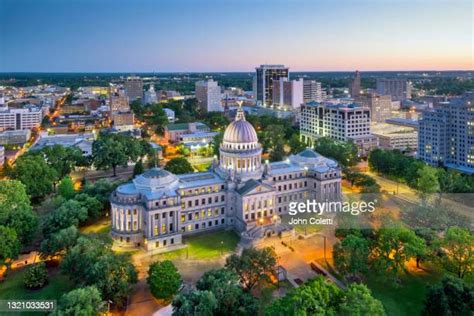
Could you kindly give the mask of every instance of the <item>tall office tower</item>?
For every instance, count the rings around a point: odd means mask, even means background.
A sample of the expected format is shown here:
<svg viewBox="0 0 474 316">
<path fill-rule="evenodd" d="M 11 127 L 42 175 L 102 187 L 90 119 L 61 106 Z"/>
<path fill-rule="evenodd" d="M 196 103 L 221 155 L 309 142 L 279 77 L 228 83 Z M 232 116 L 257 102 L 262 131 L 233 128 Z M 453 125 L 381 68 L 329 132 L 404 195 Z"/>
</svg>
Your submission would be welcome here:
<svg viewBox="0 0 474 316">
<path fill-rule="evenodd" d="M 404 79 L 388 79 L 378 78 L 376 81 L 376 90 L 378 94 L 383 95 L 392 95 L 392 100 L 397 101 L 401 101 L 411 99 L 411 84 L 408 80 Z"/>
<path fill-rule="evenodd" d="M 282 65 L 259 65 L 261 66 L 256 68 L 256 74 L 254 78 L 254 84 L 253 84 L 255 99 L 257 103 L 266 106 L 273 105 L 273 81 L 279 80 L 281 78 L 287 78 L 289 81 L 289 68 Z"/>
<path fill-rule="evenodd" d="M 154 84 L 152 83 L 149 88 L 144 94 L 144 104 L 153 104 L 158 102 L 158 98 L 154 88 Z"/>
<path fill-rule="evenodd" d="M 282 78 L 273 81 L 273 102 L 274 106 L 282 108 L 286 110 L 290 110 L 299 109 L 301 105 L 304 101 L 303 96 L 303 79 L 293 80 L 290 81 L 286 78 Z"/>
<path fill-rule="evenodd" d="M 428 109 L 423 112 L 419 122 L 418 145 L 418 157 L 433 166 L 443 165 L 449 168 L 456 169 L 464 173 L 474 174 L 474 92 L 467 92 L 461 97 L 453 99 L 448 102 L 441 102 L 432 109 Z"/>
<path fill-rule="evenodd" d="M 390 95 L 379 95 L 375 93 L 368 93 L 366 94 L 362 94 L 356 97 L 355 98 L 355 102 L 360 104 L 371 109 L 371 121 L 380 123 L 391 117 L 392 101 Z"/>
<path fill-rule="evenodd" d="M 125 92 L 129 99 L 129 101 L 134 101 L 137 99 L 142 99 L 143 95 L 143 82 L 141 78 L 139 77 L 134 76 L 132 77 L 128 77 L 126 81 L 124 83 Z"/>
<path fill-rule="evenodd" d="M 377 145 L 377 139 L 371 134 L 370 119 L 371 114 L 369 108 L 361 106 L 357 104 L 327 104 L 312 102 L 301 105 L 300 120 L 300 128 L 301 140 L 307 144 L 312 146 L 319 137 L 328 137 L 342 141 L 353 141 L 357 146 L 359 151 L 359 155 L 364 157 L 368 155 L 369 151 Z"/>
<path fill-rule="evenodd" d="M 39 127 L 41 123 L 44 116 L 44 111 L 40 108 L 33 107 L 27 108 L 11 108 L 11 109 L 7 106 L 0 109 L 0 130 L 4 130 L 11 129 L 18 130 L 31 129 L 37 127 Z"/>
<path fill-rule="evenodd" d="M 355 72 L 355 76 L 352 80 L 350 84 L 349 91 L 352 98 L 354 98 L 360 95 L 361 91 L 361 79 L 359 71 L 358 70 Z"/>
<path fill-rule="evenodd" d="M 195 84 L 195 94 L 198 101 L 198 105 L 203 111 L 210 112 L 222 112 L 223 108 L 221 105 L 221 89 L 217 81 L 210 79 L 208 80 L 197 81 Z"/>
<path fill-rule="evenodd" d="M 321 83 L 313 80 L 304 80 L 303 85 L 303 93 L 304 103 L 312 101 L 319 102 L 320 102 L 324 101 L 323 96 L 322 90 Z"/>
</svg>

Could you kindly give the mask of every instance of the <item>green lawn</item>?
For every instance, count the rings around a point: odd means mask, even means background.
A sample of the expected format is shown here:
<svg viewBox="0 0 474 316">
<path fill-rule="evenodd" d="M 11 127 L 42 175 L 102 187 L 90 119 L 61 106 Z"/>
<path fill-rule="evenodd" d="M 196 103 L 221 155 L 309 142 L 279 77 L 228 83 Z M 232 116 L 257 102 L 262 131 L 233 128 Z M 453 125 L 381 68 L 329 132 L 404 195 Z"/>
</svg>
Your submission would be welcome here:
<svg viewBox="0 0 474 316">
<path fill-rule="evenodd" d="M 65 293 L 73 289 L 73 283 L 65 276 L 56 271 L 52 273 L 50 271 L 50 276 L 48 285 L 41 289 L 32 291 L 25 289 L 23 282 L 27 269 L 24 268 L 11 271 L 4 281 L 0 283 L 0 299 L 4 300 L 9 299 L 25 299 L 31 300 L 35 299 L 52 300 L 57 300 Z"/>
<path fill-rule="evenodd" d="M 437 271 L 421 274 L 407 274 L 401 278 L 402 281 L 400 287 L 392 286 L 390 285 L 390 281 L 384 280 L 378 280 L 374 278 L 370 278 L 368 281 L 368 286 L 372 291 L 373 296 L 380 300 L 383 304 L 388 316 L 403 315 L 421 315 L 422 310 L 428 284 L 433 284 L 439 282 L 441 278 L 441 273 Z"/>
<path fill-rule="evenodd" d="M 107 234 L 109 233 L 111 228 L 110 219 L 108 218 L 102 218 L 96 222 L 82 227 L 80 229 L 81 233 L 86 234 Z"/>
<path fill-rule="evenodd" d="M 184 259 L 186 258 L 199 260 L 212 259 L 218 258 L 222 253 L 226 254 L 234 251 L 239 241 L 239 237 L 234 231 L 225 231 L 221 231 L 211 232 L 189 237 L 184 237 L 183 242 L 189 247 L 153 256 L 155 258 L 159 260 L 165 260 Z"/>
</svg>

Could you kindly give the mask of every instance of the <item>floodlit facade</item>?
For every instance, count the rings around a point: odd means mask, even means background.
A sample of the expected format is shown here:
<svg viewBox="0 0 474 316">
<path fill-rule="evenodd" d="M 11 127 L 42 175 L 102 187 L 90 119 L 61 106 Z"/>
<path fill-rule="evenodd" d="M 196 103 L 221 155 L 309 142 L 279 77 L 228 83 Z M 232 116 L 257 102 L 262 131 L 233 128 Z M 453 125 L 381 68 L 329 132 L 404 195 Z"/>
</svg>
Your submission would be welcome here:
<svg viewBox="0 0 474 316">
<path fill-rule="evenodd" d="M 256 132 L 252 125 L 246 121 L 243 110 L 239 109 L 234 121 L 226 128 L 220 150 L 220 159 L 215 159 L 210 170 L 205 172 L 175 175 L 165 170 L 157 168 L 151 169 L 136 177 L 132 182 L 119 186 L 110 196 L 113 239 L 121 246 L 142 247 L 149 251 L 159 252 L 179 247 L 183 236 L 219 229 L 233 229 L 241 235 L 242 242 L 252 246 L 268 236 L 291 236 L 294 232 L 291 226 L 281 222 L 280 216 L 288 213 L 289 203 L 314 199 L 321 201 L 335 201 L 341 198 L 341 170 L 336 162 L 308 149 L 297 155 L 291 155 L 286 161 L 270 163 L 262 163 L 262 148 L 258 141 Z"/>
<path fill-rule="evenodd" d="M 299 110 L 300 106 L 304 102 L 303 95 L 303 79 L 293 80 L 290 81 L 286 78 L 281 78 L 274 81 L 273 94 L 273 102 L 274 106 L 282 109 L 289 110 Z"/>
<path fill-rule="evenodd" d="M 323 137 L 329 137 L 341 141 L 354 141 L 358 147 L 360 156 L 367 156 L 368 152 L 377 145 L 377 139 L 371 134 L 370 125 L 371 116 L 370 109 L 356 104 L 328 104 L 312 102 L 302 105 L 300 116 L 300 128 L 301 140 L 312 147 L 318 138 Z"/>
</svg>

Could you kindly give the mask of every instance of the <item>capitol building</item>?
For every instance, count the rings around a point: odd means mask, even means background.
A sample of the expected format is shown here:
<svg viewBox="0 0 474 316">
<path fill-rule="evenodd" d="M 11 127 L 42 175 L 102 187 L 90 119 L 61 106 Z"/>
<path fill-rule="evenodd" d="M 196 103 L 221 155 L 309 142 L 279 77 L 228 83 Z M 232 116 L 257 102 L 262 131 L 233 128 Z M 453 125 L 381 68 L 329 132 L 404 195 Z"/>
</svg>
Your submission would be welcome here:
<svg viewBox="0 0 474 316">
<path fill-rule="evenodd" d="M 119 186 L 110 196 L 112 227 L 112 237 L 120 246 L 143 247 L 149 251 L 164 251 L 181 245 L 183 236 L 220 229 L 233 229 L 239 234 L 243 243 L 254 244 L 269 236 L 283 236 L 293 233 L 292 227 L 281 220 L 281 215 L 287 214 L 290 202 L 303 202 L 307 200 L 328 201 L 340 200 L 341 194 L 341 170 L 336 162 L 308 149 L 281 162 L 262 163 L 262 150 L 255 129 L 245 118 L 244 111 L 239 108 L 234 121 L 226 129 L 220 149 L 219 161 L 216 158 L 208 172 L 204 172 L 176 175 L 159 168 L 153 168 L 134 178 L 131 182 Z"/>
</svg>

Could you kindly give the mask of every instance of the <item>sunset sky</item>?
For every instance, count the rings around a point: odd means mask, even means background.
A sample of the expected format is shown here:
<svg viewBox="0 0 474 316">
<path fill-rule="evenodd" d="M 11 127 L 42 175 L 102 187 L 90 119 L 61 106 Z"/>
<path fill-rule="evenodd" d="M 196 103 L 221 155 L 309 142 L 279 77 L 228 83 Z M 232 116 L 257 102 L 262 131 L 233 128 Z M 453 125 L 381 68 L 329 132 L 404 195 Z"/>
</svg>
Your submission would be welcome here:
<svg viewBox="0 0 474 316">
<path fill-rule="evenodd" d="M 292 71 L 395 70 L 473 70 L 473 9 L 471 0 L 368 0 L 220 0 L 158 0 L 154 1 L 138 0 L 67 0 L 0 0 L 0 72 L 143 72 L 198 71 L 253 71 L 255 66 L 265 63 L 280 63 L 289 66 Z"/>
</svg>

